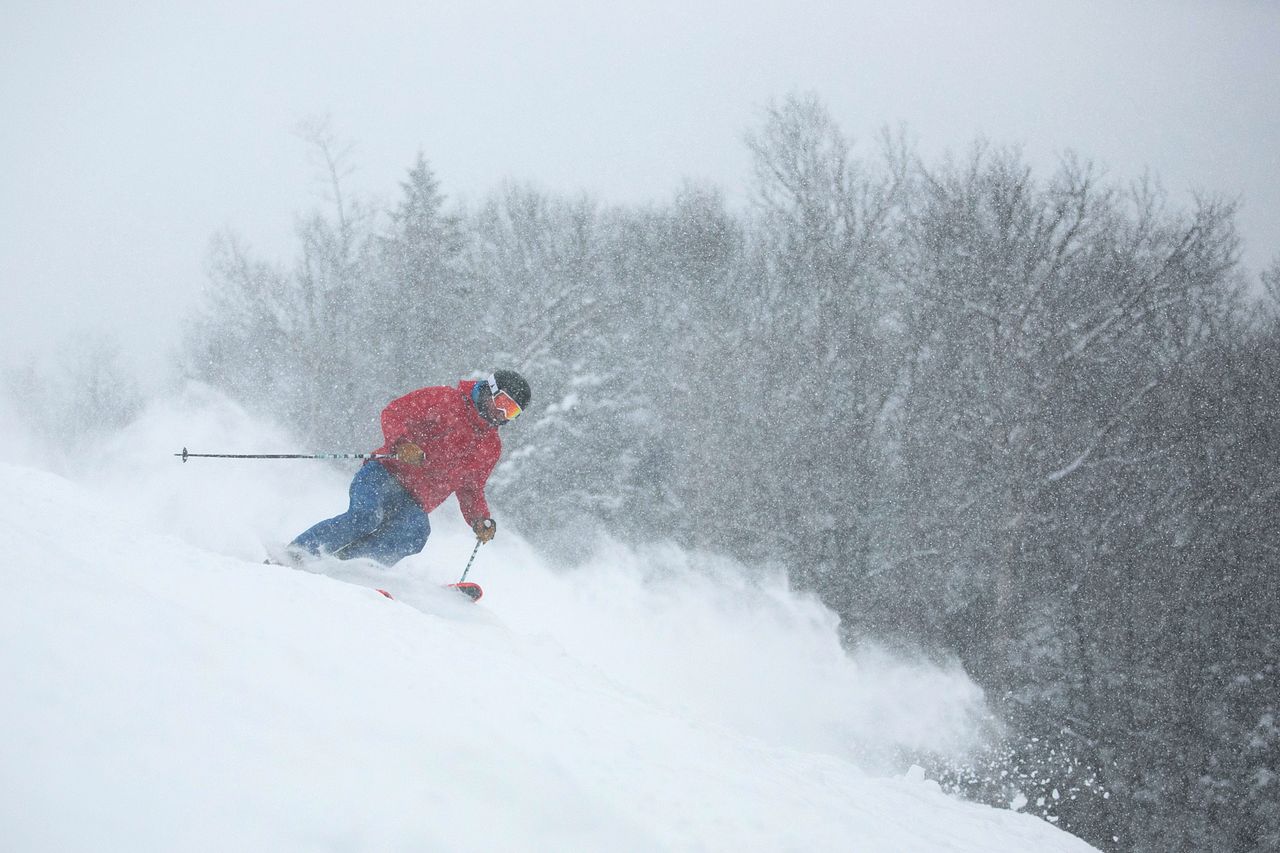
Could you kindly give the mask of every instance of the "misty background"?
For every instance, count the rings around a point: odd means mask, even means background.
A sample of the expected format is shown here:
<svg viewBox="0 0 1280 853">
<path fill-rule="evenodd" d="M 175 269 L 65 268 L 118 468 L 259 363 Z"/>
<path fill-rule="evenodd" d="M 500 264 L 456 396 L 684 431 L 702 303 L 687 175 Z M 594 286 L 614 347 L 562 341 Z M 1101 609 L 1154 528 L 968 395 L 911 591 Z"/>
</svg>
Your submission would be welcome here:
<svg viewBox="0 0 1280 853">
<path fill-rule="evenodd" d="M 654 2 L 623 9 L 576 2 L 440 4 L 388 1 L 369 7 L 330 2 L 221 3 L 214 7 L 156 3 L 6 2 L 0 34 L 0 159 L 4 189 L 0 196 L 0 310 L 8 319 L 0 357 L 12 363 L 113 317 L 134 362 L 167 367 L 182 315 L 203 286 L 205 249 L 213 231 L 236 228 L 266 257 L 283 263 L 293 258 L 293 218 L 316 197 L 315 173 L 293 131 L 298 120 L 327 113 L 357 148 L 350 190 L 391 197 L 401 169 L 422 149 L 452 198 L 479 198 L 504 179 L 528 180 L 563 193 L 586 192 L 611 203 L 666 202 L 686 178 L 716 184 L 735 208 L 745 203 L 749 158 L 741 137 L 769 101 L 793 91 L 817 91 L 847 134 L 866 142 L 884 127 L 906 123 L 927 155 L 964 149 L 978 136 L 1021 147 L 1037 169 L 1052 169 L 1063 150 L 1075 149 L 1124 179 L 1154 171 L 1180 203 L 1196 190 L 1239 197 L 1243 260 L 1255 272 L 1265 267 L 1280 239 L 1280 111 L 1273 93 L 1280 71 L 1280 13 L 1272 2 L 931 3 L 815 2 L 796 9 L 754 0 L 738 4 Z"/>
<path fill-rule="evenodd" d="M 536 402 L 511 431 L 492 489 L 497 510 L 549 556 L 571 560 L 602 532 L 632 543 L 663 541 L 784 568 L 794 588 L 815 593 L 838 614 L 848 647 L 874 643 L 960 664 L 983 688 L 1009 734 L 987 767 L 941 767 L 968 796 L 1003 803 L 1002 773 L 1043 780 L 1039 806 L 1062 826 L 1105 850 L 1264 850 L 1279 842 L 1276 553 L 1280 204 L 1277 6 L 1244 2 L 1166 4 L 811 6 L 807 12 L 662 4 L 629 11 L 488 5 L 474 11 L 301 5 L 198 13 L 52 4 L 10 15 L 0 92 L 10 124 L 1 132 L 6 418 L 26 424 L 48 466 L 74 472 L 77 454 L 131 422 L 152 397 L 201 381 L 325 451 L 376 446 L 378 411 L 392 395 L 506 364 L 530 376 Z"/>
</svg>

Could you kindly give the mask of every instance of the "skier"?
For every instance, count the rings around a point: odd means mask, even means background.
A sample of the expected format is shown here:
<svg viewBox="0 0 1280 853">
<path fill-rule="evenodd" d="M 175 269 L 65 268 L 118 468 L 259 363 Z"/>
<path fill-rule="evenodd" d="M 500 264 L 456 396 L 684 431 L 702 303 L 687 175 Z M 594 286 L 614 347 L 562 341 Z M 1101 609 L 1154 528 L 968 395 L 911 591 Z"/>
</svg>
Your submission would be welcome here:
<svg viewBox="0 0 1280 853">
<path fill-rule="evenodd" d="M 529 385 L 517 371 L 496 370 L 482 381 L 462 381 L 456 386 L 424 387 L 391 401 L 380 415 L 385 443 L 376 453 L 393 454 L 394 458 L 367 461 L 356 474 L 350 486 L 350 507 L 342 515 L 320 522 L 295 538 L 287 548 L 289 562 L 299 563 L 326 555 L 340 559 L 369 558 L 389 566 L 424 549 L 430 530 L 428 515 L 450 495 L 456 493 L 463 516 L 483 544 L 496 534 L 496 523 L 490 516 L 483 488 L 502 451 L 498 428 L 519 416 L 532 399 Z"/>
</svg>

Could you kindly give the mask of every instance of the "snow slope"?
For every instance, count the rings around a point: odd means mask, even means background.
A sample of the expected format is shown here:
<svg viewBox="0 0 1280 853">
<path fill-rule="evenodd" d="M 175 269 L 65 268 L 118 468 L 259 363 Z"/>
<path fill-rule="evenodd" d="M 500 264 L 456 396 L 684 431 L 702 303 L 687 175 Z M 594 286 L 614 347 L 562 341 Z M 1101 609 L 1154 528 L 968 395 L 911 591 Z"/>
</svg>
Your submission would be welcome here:
<svg viewBox="0 0 1280 853">
<path fill-rule="evenodd" d="M 482 604 L 471 605 L 438 585 L 455 578 L 470 549 L 452 501 L 433 514 L 434 534 L 426 552 L 386 572 L 359 565 L 328 566 L 346 580 L 260 564 L 263 542 L 281 541 L 344 504 L 347 474 L 308 463 L 180 463 L 165 454 L 180 448 L 288 450 L 287 439 L 197 387 L 174 406 L 154 409 L 99 455 L 106 462 L 69 479 L 28 466 L 0 464 L 0 527 L 7 545 L 0 572 L 0 847 L 7 851 L 147 850 L 638 850 L 1083 851 L 1092 848 L 1032 816 L 956 801 L 918 773 L 892 768 L 886 757 L 902 746 L 962 752 L 977 736 L 982 697 L 962 674 L 875 656 L 852 659 L 838 647 L 834 617 L 810 598 L 793 595 L 777 576 L 657 546 L 641 554 L 606 545 L 577 567 L 548 567 L 509 529 L 481 552 L 472 575 L 487 587 Z M 391 602 L 361 584 L 384 585 L 399 597 Z"/>
</svg>

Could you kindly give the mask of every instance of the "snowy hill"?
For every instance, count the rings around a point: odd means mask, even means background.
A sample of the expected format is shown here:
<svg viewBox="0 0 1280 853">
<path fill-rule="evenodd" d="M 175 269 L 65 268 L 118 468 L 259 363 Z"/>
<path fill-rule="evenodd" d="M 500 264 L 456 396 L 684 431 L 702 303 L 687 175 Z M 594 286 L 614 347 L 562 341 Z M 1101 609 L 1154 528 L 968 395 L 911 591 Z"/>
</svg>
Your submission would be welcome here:
<svg viewBox="0 0 1280 853">
<path fill-rule="evenodd" d="M 261 564 L 262 542 L 286 539 L 308 522 L 342 509 L 347 475 L 308 462 L 181 464 L 165 455 L 184 443 L 271 451 L 284 441 L 228 403 L 194 388 L 177 408 L 152 411 L 73 481 L 30 467 L 0 464 L 0 524 L 8 547 L 0 568 L 0 833 L 5 851 L 292 850 L 638 850 L 1083 851 L 1093 848 L 1032 816 L 965 803 L 941 793 L 935 783 L 880 762 L 898 746 L 961 751 L 973 740 L 982 697 L 962 674 L 874 656 L 852 659 L 839 649 L 833 616 L 813 600 L 790 593 L 779 578 L 660 547 L 639 554 L 607 545 L 575 567 L 546 567 L 510 529 L 482 551 L 472 575 L 487 588 L 479 606 L 439 587 L 458 573 L 470 547 L 452 501 L 440 509 L 428 551 L 375 578 L 358 566 L 339 566 L 353 582 Z M 391 602 L 360 584 L 376 583 L 398 594 Z"/>
</svg>

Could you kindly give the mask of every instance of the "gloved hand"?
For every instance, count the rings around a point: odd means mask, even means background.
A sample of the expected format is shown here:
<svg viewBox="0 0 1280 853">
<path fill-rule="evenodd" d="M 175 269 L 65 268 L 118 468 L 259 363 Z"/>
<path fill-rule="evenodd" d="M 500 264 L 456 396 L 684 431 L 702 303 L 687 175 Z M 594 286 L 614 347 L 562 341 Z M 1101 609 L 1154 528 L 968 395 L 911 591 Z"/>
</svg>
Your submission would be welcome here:
<svg viewBox="0 0 1280 853">
<path fill-rule="evenodd" d="M 394 454 L 399 461 L 416 466 L 423 464 L 425 457 L 424 451 L 417 445 L 411 442 L 407 442 L 396 446 Z"/>
<path fill-rule="evenodd" d="M 471 525 L 474 531 L 478 540 L 483 543 L 486 543 L 493 539 L 496 533 L 496 521 L 491 518 L 485 518 L 483 519 L 478 519 Z"/>
</svg>

